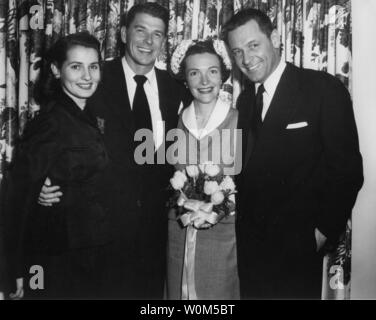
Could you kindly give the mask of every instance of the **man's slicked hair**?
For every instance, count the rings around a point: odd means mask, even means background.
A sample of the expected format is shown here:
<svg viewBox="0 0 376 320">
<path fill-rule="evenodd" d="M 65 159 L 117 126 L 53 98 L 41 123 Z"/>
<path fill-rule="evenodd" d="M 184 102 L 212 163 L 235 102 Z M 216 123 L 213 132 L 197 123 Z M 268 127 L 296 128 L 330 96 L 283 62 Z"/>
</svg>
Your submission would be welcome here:
<svg viewBox="0 0 376 320">
<path fill-rule="evenodd" d="M 269 17 L 263 12 L 256 9 L 249 8 L 238 11 L 225 25 L 224 28 L 223 39 L 227 42 L 228 33 L 245 24 L 252 20 L 254 20 L 258 25 L 261 31 L 269 38 L 275 28 Z"/>
<path fill-rule="evenodd" d="M 148 14 L 153 17 L 161 19 L 164 22 L 165 26 L 165 33 L 167 33 L 168 26 L 169 22 L 169 12 L 166 8 L 162 6 L 157 3 L 151 2 L 145 2 L 147 3 L 137 4 L 131 7 L 131 8 L 126 15 L 125 13 L 121 18 L 121 27 L 126 26 L 124 27 L 128 28 L 134 19 L 137 14 L 142 13 Z"/>
</svg>

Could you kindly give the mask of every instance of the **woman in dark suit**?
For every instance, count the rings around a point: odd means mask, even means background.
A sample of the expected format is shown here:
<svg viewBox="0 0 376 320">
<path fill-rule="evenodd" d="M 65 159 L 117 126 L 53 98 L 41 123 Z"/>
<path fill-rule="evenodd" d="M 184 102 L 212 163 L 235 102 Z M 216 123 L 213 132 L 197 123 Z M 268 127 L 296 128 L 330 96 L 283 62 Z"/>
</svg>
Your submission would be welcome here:
<svg viewBox="0 0 376 320">
<path fill-rule="evenodd" d="M 108 231 L 106 211 L 101 205 L 101 179 L 108 162 L 107 154 L 102 140 L 104 122 L 91 116 L 86 107 L 88 98 L 95 92 L 101 78 L 100 65 L 100 46 L 98 41 L 87 33 L 76 33 L 60 39 L 54 45 L 47 56 L 49 74 L 41 79 L 43 84 L 41 111 L 37 117 L 29 123 L 18 145 L 16 157 L 7 181 L 6 245 L 9 258 L 17 279 L 23 277 L 26 297 L 59 299 L 66 298 L 99 298 L 104 291 L 105 277 L 106 247 L 110 240 Z M 38 194 L 47 176 L 52 183 L 60 186 L 64 195 L 56 206 L 45 207 L 37 204 Z M 30 274 L 31 266 L 41 266 L 44 274 Z M 19 279 L 16 297 L 22 297 L 22 288 Z"/>
</svg>

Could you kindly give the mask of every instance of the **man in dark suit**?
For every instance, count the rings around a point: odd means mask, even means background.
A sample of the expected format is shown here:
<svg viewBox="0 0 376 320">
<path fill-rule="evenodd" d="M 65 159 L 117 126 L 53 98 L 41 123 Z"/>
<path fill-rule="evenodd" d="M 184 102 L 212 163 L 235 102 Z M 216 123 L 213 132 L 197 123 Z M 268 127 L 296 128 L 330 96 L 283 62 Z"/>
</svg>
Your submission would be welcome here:
<svg viewBox="0 0 376 320">
<path fill-rule="evenodd" d="M 104 135 L 105 145 L 111 161 L 103 183 L 102 197 L 112 221 L 114 241 L 109 257 L 110 261 L 108 297 L 134 299 L 163 299 L 165 273 L 167 226 L 167 214 L 165 206 L 167 199 L 167 189 L 169 178 L 173 175 L 172 167 L 166 164 L 137 164 L 135 154 L 136 144 L 134 140 L 135 132 L 140 129 L 148 129 L 153 141 L 152 150 L 164 149 L 165 144 L 163 129 L 167 132 L 177 126 L 179 105 L 187 96 L 185 88 L 173 80 L 167 73 L 154 67 L 155 62 L 165 42 L 169 16 L 168 10 L 155 3 L 147 3 L 133 6 L 126 17 L 121 28 L 121 38 L 125 46 L 125 55 L 104 65 L 101 86 L 90 101 L 91 111 L 97 118 Z M 56 188 L 44 188 L 40 201 L 56 200 Z"/>
<path fill-rule="evenodd" d="M 233 16 L 226 26 L 226 39 L 237 66 L 248 79 L 238 101 L 240 127 L 243 131 L 243 170 L 237 180 L 238 196 L 238 213 L 236 226 L 238 254 L 238 264 L 242 298 L 321 298 L 322 257 L 325 249 L 337 242 L 340 234 L 344 232 L 359 190 L 363 184 L 362 159 L 359 150 L 357 131 L 350 97 L 347 90 L 340 81 L 327 73 L 298 68 L 280 59 L 280 36 L 268 17 L 259 10 L 246 9 Z"/>
</svg>

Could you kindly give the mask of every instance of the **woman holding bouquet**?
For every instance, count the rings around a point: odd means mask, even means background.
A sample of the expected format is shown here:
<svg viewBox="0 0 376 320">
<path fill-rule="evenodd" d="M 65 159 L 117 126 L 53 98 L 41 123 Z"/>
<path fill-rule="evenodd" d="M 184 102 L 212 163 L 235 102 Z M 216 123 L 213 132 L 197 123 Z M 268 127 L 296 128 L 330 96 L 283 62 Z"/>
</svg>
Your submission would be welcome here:
<svg viewBox="0 0 376 320">
<path fill-rule="evenodd" d="M 178 78 L 185 81 L 194 98 L 193 102 L 180 115 L 176 145 L 179 154 L 176 160 L 176 172 L 170 183 L 180 196 L 171 200 L 172 208 L 169 213 L 168 262 L 167 278 L 167 299 L 239 299 L 239 290 L 235 235 L 234 196 L 235 186 L 231 177 L 226 169 L 234 166 L 238 112 L 231 107 L 231 102 L 220 94 L 222 85 L 230 75 L 231 63 L 224 44 L 221 40 L 191 41 L 185 40 L 176 49 L 171 60 L 171 72 Z"/>
<path fill-rule="evenodd" d="M 14 298 L 21 298 L 23 294 L 22 278 L 25 278 L 24 287 L 27 298 L 59 299 L 66 298 L 98 298 L 103 293 L 106 245 L 109 241 L 106 213 L 100 202 L 101 189 L 101 177 L 107 166 L 108 159 L 98 124 L 99 120 L 92 116 L 86 109 L 87 101 L 95 92 L 101 79 L 100 63 L 101 65 L 100 44 L 93 36 L 83 32 L 69 35 L 58 40 L 49 51 L 46 62 L 46 69 L 42 79 L 41 111 L 28 125 L 18 145 L 15 160 L 9 172 L 6 183 L 7 190 L 6 237 L 8 257 L 12 267 L 12 278 L 17 278 L 17 288 Z M 43 184 L 48 176 L 52 184 L 61 186 L 61 190 L 64 194 L 60 202 L 49 207 L 38 205 L 38 195 Z M 36 276 L 30 282 L 27 277 Z"/>
</svg>

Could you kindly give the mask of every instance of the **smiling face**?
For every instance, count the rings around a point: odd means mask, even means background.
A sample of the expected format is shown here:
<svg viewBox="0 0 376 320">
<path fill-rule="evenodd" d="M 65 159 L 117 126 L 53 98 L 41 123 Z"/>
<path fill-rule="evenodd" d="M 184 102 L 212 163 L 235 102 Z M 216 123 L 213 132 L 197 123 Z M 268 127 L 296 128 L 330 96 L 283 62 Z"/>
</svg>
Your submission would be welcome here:
<svg viewBox="0 0 376 320">
<path fill-rule="evenodd" d="M 215 104 L 222 84 L 222 80 L 220 61 L 218 57 L 214 54 L 208 53 L 202 53 L 198 54 L 194 54 L 187 57 L 185 61 L 185 75 L 188 86 L 196 102 L 200 104 L 213 105 Z"/>
<path fill-rule="evenodd" d="M 100 70 L 98 53 L 95 49 L 76 45 L 67 51 L 66 58 L 60 69 L 54 64 L 51 65 L 52 71 L 56 78 L 60 79 L 61 84 L 63 91 L 73 99 L 79 107 L 83 109 L 85 107 L 86 101 L 89 97 L 91 97 L 96 90 L 101 77 Z"/>
<path fill-rule="evenodd" d="M 278 66 L 280 59 L 279 53 L 280 43 L 278 32 L 274 30 L 269 37 L 261 31 L 257 22 L 253 20 L 251 20 L 246 23 L 229 32 L 228 35 L 228 43 L 236 64 L 240 69 L 252 82 L 263 83 Z"/>
<path fill-rule="evenodd" d="M 137 13 L 128 28 L 124 27 L 121 30 L 122 40 L 126 45 L 125 56 L 129 65 L 136 74 L 146 74 L 152 69 L 165 41 L 165 37 L 166 27 L 162 19 L 150 15 L 146 13 Z"/>
</svg>

